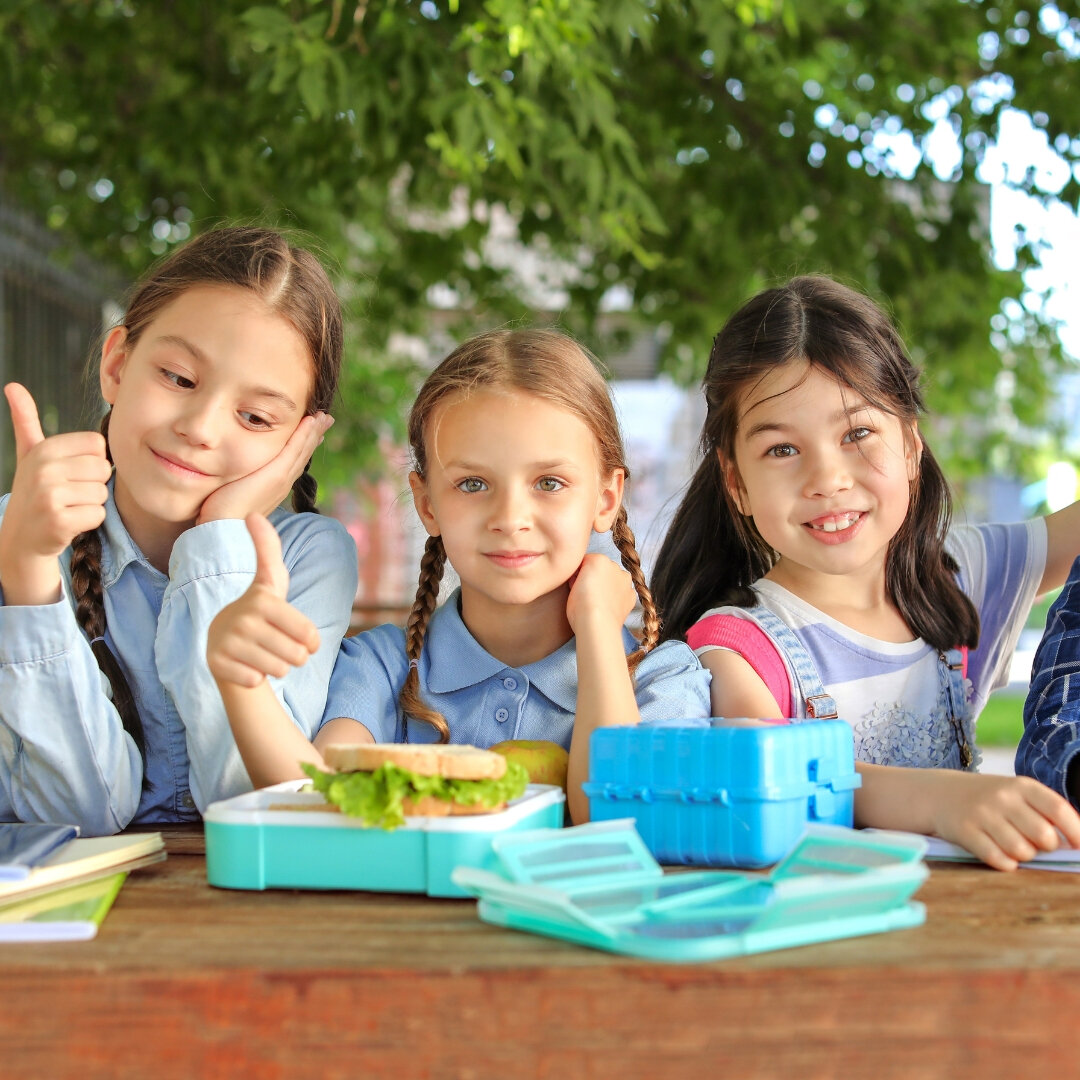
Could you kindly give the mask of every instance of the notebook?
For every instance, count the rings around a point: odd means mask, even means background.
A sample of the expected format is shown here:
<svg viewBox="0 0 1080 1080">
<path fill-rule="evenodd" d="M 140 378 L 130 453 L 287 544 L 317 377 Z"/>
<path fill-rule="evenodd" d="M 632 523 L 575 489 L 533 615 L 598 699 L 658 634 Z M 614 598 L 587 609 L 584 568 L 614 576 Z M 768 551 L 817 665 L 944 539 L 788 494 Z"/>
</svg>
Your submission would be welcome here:
<svg viewBox="0 0 1080 1080">
<path fill-rule="evenodd" d="M 44 861 L 57 850 L 79 835 L 79 830 L 77 826 L 33 823 L 0 823 L 0 882 L 24 880 L 33 867 Z"/>
<path fill-rule="evenodd" d="M 111 907 L 127 876 L 126 870 L 77 884 L 66 886 L 34 897 L 0 905 L 0 943 L 90 940 L 96 935 L 99 927 Z"/>
<path fill-rule="evenodd" d="M 1020 868 L 1024 868 L 1070 872 L 1080 872 L 1080 850 L 1066 847 L 1062 847 L 1052 851 L 1038 851 L 1031 861 L 1019 863 Z M 978 857 L 959 846 L 936 837 L 929 837 L 926 859 L 965 862 L 981 862 Z"/>
<path fill-rule="evenodd" d="M 0 881 L 0 905 L 19 899 L 28 898 L 50 892 L 62 886 L 90 880 L 165 859 L 164 842 L 161 832 L 73 839 L 35 867 L 20 881 Z"/>
</svg>

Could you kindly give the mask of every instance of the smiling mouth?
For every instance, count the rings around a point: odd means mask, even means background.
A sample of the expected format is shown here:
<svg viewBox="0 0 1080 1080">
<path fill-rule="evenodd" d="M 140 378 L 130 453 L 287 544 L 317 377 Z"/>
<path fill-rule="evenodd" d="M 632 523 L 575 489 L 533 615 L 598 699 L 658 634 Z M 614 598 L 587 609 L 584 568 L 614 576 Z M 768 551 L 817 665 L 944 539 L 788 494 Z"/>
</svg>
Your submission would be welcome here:
<svg viewBox="0 0 1080 1080">
<path fill-rule="evenodd" d="M 529 551 L 516 551 L 512 552 L 491 552 L 485 553 L 486 557 L 498 565 L 510 568 L 526 566 L 538 557 L 540 553 Z"/>
<path fill-rule="evenodd" d="M 861 520 L 865 512 L 851 511 L 846 513 L 829 516 L 807 523 L 808 527 L 815 531 L 834 533 L 845 531 Z"/>
<path fill-rule="evenodd" d="M 205 478 L 209 475 L 199 470 L 173 459 L 154 450 L 151 450 L 156 459 L 173 472 L 178 475 L 199 478 Z"/>
</svg>

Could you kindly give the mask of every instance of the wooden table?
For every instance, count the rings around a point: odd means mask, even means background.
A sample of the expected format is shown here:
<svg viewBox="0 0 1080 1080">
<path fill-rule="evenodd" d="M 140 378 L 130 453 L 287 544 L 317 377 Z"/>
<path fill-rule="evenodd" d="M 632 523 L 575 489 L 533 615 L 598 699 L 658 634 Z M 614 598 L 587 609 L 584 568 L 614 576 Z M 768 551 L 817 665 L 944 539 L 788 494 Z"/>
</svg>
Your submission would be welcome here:
<svg viewBox="0 0 1080 1080">
<path fill-rule="evenodd" d="M 168 832 L 169 860 L 132 873 L 95 942 L 0 948 L 3 983 L 1 1077 L 221 1077 L 499 1077 L 680 1077 L 925 1077 L 1077 1075 L 1080 1055 L 1080 875 L 1031 871 L 1003 874 L 971 866 L 937 866 L 918 897 L 928 905 L 928 923 L 920 928 L 702 965 L 669 965 L 635 961 L 481 924 L 471 902 L 385 894 L 224 891 L 207 887 L 199 832 L 179 827 Z"/>
</svg>

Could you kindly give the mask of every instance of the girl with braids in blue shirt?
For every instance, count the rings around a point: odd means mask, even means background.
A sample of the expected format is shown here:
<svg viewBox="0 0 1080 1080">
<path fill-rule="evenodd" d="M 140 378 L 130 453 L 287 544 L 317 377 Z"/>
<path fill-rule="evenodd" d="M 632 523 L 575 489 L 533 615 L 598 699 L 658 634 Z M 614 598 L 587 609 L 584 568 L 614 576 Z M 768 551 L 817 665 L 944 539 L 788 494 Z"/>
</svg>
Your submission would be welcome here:
<svg viewBox="0 0 1080 1080">
<path fill-rule="evenodd" d="M 12 492 L 0 502 L 0 820 L 72 822 L 88 833 L 112 833 L 132 824 L 196 819 L 208 803 L 251 787 L 203 657 L 209 621 L 251 582 L 256 559 L 242 519 L 253 510 L 269 513 L 292 577 L 291 600 L 320 624 L 329 642 L 310 664 L 275 685 L 274 694 L 291 721 L 313 734 L 319 724 L 338 637 L 346 630 L 357 577 L 355 546 L 340 524 L 313 513 L 316 484 L 306 467 L 327 426 L 341 361 L 342 327 L 337 295 L 318 260 L 269 229 L 223 228 L 207 233 L 174 252 L 136 286 L 121 323 L 104 338 L 99 370 L 101 392 L 109 408 L 99 431 L 43 436 L 33 397 L 17 383 L 5 387 L 15 432 L 17 464 Z M 296 514 L 277 508 L 291 490 Z"/>
<path fill-rule="evenodd" d="M 460 346 L 427 378 L 410 413 L 409 434 L 414 466 L 410 480 L 416 510 L 428 535 L 415 602 L 405 628 L 383 626 L 344 641 L 331 683 L 324 724 L 312 743 L 273 703 L 264 675 L 280 676 L 317 646 L 316 630 L 285 599 L 286 580 L 272 531 L 254 514 L 249 520 L 261 564 L 253 586 L 213 622 L 207 654 L 251 779 L 260 786 L 302 776 L 300 760 L 325 768 L 320 751 L 329 744 L 368 741 L 452 742 L 486 746 L 512 739 L 541 739 L 569 749 L 568 802 L 574 821 L 587 820 L 588 805 L 580 786 L 587 777 L 588 738 L 595 728 L 654 719 L 708 716 L 708 677 L 684 642 L 658 644 L 659 624 L 627 522 L 623 493 L 628 472 L 615 413 L 604 378 L 579 344 L 555 330 L 484 333 Z M 588 547 L 593 533 L 610 531 L 622 565 Z M 460 578 L 460 588 L 437 608 L 440 583 L 448 561 Z M 640 644 L 623 625 L 639 600 L 644 630 Z"/>
</svg>

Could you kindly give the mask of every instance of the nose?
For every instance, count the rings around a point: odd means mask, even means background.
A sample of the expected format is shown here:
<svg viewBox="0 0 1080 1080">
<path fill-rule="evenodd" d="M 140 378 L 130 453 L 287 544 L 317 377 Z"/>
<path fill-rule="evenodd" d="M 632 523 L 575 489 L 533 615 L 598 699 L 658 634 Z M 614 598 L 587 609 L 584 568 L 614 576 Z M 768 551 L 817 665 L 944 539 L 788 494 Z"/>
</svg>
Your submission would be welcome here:
<svg viewBox="0 0 1080 1080">
<path fill-rule="evenodd" d="M 213 447 L 220 441 L 225 423 L 225 411 L 220 402 L 210 395 L 191 394 L 185 398 L 184 406 L 177 415 L 173 429 L 192 445 Z"/>
<path fill-rule="evenodd" d="M 853 479 L 845 454 L 838 449 L 830 449 L 805 454 L 804 495 L 808 497 L 831 497 L 852 487 Z"/>
<path fill-rule="evenodd" d="M 514 487 L 506 487 L 496 492 L 490 504 L 489 527 L 492 531 L 509 534 L 518 532 L 529 528 L 529 505 L 527 495 Z"/>
</svg>

